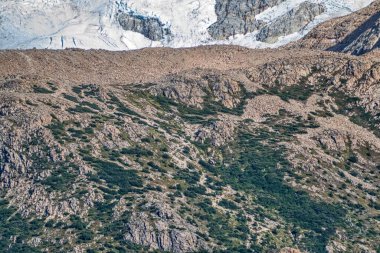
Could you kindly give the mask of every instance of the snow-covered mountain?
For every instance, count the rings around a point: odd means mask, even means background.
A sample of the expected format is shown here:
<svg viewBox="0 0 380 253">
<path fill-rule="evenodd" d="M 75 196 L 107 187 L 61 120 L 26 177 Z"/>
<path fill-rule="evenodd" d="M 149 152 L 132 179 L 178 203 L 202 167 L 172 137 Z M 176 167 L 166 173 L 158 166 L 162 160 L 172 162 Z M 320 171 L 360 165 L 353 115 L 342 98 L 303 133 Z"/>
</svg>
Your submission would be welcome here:
<svg viewBox="0 0 380 253">
<path fill-rule="evenodd" d="M 348 14 L 369 5 L 374 0 L 232 0 L 228 1 L 224 0 L 1 0 L 0 5 L 0 49 L 27 48 L 50 48 L 54 49 L 69 48 L 93 48 L 113 50 L 122 50 L 161 46 L 178 47 L 185 47 L 208 44 L 233 44 L 251 47 L 275 47 L 300 38 L 318 24 L 332 18 Z"/>
</svg>

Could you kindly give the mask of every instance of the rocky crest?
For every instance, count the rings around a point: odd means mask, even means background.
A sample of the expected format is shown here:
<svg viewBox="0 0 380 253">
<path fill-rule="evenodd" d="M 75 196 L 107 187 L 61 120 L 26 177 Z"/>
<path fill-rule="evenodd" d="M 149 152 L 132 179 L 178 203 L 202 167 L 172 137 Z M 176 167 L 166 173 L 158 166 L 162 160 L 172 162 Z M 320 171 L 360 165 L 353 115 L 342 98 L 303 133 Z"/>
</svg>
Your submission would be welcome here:
<svg viewBox="0 0 380 253">
<path fill-rule="evenodd" d="M 359 11 L 349 15 L 331 20 L 320 25 L 315 28 L 306 36 L 298 42 L 293 43 L 286 47 L 293 48 L 307 48 L 320 49 L 347 53 L 355 55 L 360 55 L 371 51 L 379 47 L 379 23 L 380 18 L 379 14 L 380 6 L 380 1 L 376 1 L 369 6 Z"/>
<path fill-rule="evenodd" d="M 353 32 L 341 42 L 333 47 L 329 48 L 329 50 L 334 51 L 346 53 L 350 53 L 354 55 L 361 55 L 371 51 L 377 48 L 380 48 L 380 14 L 378 13 L 372 16 L 356 30 Z"/>
</svg>

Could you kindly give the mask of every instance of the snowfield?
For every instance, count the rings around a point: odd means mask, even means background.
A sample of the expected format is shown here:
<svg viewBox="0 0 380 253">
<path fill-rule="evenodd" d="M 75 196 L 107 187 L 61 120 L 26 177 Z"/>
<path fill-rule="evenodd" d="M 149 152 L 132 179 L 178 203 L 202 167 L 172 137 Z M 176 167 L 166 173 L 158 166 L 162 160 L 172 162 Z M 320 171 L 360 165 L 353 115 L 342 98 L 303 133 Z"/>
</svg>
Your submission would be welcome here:
<svg viewBox="0 0 380 253">
<path fill-rule="evenodd" d="M 39 48 L 61 49 L 70 48 L 121 50 L 128 50 L 146 47 L 186 47 L 211 44 L 233 44 L 256 48 L 271 47 L 276 47 L 298 39 L 303 36 L 318 24 L 332 18 L 348 14 L 369 5 L 374 0 L 308 0 L 312 2 L 325 4 L 328 11 L 319 16 L 301 31 L 281 38 L 275 44 L 268 44 L 256 41 L 255 36 L 256 32 L 238 35 L 222 41 L 216 41 L 209 35 L 207 28 L 218 20 L 215 11 L 215 0 L 65 0 L 1 0 L 0 5 L 0 49 L 16 49 Z M 123 30 L 115 17 L 118 12 L 125 12 L 130 10 L 144 16 L 156 17 L 170 29 L 172 33 L 170 39 L 159 41 L 152 41 L 140 34 L 135 32 Z M 306 0 L 287 0 L 279 5 L 268 9 L 256 16 L 256 19 L 269 23 L 305 1 Z"/>
</svg>

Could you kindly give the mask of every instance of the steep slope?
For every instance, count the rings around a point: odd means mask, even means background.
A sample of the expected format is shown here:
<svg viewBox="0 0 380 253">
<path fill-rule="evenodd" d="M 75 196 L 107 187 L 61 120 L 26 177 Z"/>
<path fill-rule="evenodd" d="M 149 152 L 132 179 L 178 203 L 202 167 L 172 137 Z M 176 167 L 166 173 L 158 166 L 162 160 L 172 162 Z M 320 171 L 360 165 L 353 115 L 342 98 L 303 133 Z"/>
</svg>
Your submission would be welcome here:
<svg viewBox="0 0 380 253">
<path fill-rule="evenodd" d="M 149 252 L 376 252 L 380 235 L 379 227 L 380 143 L 380 63 L 376 57 L 356 57 L 328 52 L 273 50 L 253 50 L 237 47 L 220 46 L 188 49 L 149 49 L 127 52 L 85 51 L 78 50 L 42 51 L 0 51 L 0 213 L 0 248 L 15 252 Z"/>
<path fill-rule="evenodd" d="M 350 15 L 331 20 L 318 26 L 300 41 L 289 47 L 292 48 L 297 47 L 304 48 L 308 48 L 328 50 L 339 52 L 349 53 L 355 55 L 361 55 L 380 47 L 380 1 L 376 1 L 366 8 Z"/>
<path fill-rule="evenodd" d="M 120 50 L 167 46 L 172 47 L 185 47 L 212 44 L 233 44 L 251 47 L 276 47 L 298 39 L 307 34 L 313 27 L 322 22 L 338 16 L 349 14 L 370 4 L 373 0 L 362 0 L 358 1 L 350 0 L 341 1 L 323 0 L 244 0 L 219 1 L 211 0 L 200 1 L 186 0 L 182 1 L 170 0 L 97 0 L 93 1 L 83 0 L 57 0 L 51 1 L 41 0 L 0 1 L 0 49 L 48 48 L 53 49 L 74 48 Z M 280 23 L 281 27 L 277 28 Z"/>
</svg>

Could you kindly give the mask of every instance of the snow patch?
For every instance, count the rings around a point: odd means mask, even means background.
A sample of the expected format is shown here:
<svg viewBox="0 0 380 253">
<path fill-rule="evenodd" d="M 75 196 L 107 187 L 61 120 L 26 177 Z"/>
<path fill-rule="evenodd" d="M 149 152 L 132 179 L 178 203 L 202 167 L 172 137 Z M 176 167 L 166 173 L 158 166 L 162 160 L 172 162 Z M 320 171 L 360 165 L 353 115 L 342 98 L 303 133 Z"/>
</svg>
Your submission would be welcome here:
<svg viewBox="0 0 380 253">
<path fill-rule="evenodd" d="M 323 3 L 327 9 L 326 13 L 319 16 L 306 27 L 302 31 L 280 38 L 277 43 L 269 44 L 256 41 L 255 36 L 257 32 L 250 33 L 245 35 L 236 35 L 226 40 L 218 41 L 213 40 L 206 29 L 218 20 L 215 11 L 215 0 L 1 0 L 0 5 L 0 49 L 31 48 L 47 48 L 54 49 L 71 48 L 121 50 L 128 50 L 146 47 L 184 47 L 213 44 L 235 44 L 254 48 L 277 47 L 298 39 L 303 36 L 318 24 L 334 17 L 345 15 L 369 5 L 374 0 L 308 0 L 314 3 Z M 169 27 L 172 33 L 170 39 L 156 42 L 150 40 L 138 33 L 123 30 L 115 17 L 119 11 L 123 12 L 133 10 L 140 14 L 158 18 Z M 301 4 L 304 0 L 287 0 L 277 6 L 270 8 L 256 16 L 257 19 L 269 23 Z"/>
</svg>

